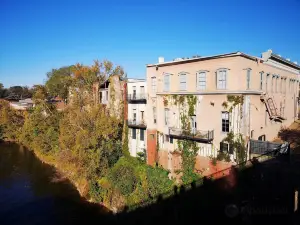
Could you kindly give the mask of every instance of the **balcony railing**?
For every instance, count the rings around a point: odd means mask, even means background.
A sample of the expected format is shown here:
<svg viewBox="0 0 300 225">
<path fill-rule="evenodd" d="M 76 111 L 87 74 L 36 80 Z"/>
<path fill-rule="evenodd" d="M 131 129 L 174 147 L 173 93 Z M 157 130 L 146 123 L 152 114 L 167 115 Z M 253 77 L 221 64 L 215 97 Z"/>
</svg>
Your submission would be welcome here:
<svg viewBox="0 0 300 225">
<path fill-rule="evenodd" d="M 128 120 L 128 127 L 139 128 L 147 129 L 146 128 L 147 126 L 145 120 L 138 120 L 132 119 L 134 120 Z"/>
<path fill-rule="evenodd" d="M 144 93 L 140 93 L 138 94 L 128 94 L 127 98 L 128 102 L 146 102 L 146 94 Z"/>
<path fill-rule="evenodd" d="M 185 130 L 178 128 L 169 128 L 169 135 L 178 139 L 186 139 L 198 141 L 205 142 L 211 142 L 214 138 L 214 132 L 213 130 L 209 131 L 202 131 L 194 129 L 189 130 Z"/>
</svg>

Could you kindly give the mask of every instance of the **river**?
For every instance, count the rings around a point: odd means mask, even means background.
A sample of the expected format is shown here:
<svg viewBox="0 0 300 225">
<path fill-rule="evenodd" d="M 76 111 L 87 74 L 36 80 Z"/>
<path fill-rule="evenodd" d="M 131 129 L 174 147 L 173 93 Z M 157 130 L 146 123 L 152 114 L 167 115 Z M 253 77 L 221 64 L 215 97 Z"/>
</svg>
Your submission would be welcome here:
<svg viewBox="0 0 300 225">
<path fill-rule="evenodd" d="M 17 144 L 9 143 L 0 143 L 0 224 L 31 224 L 85 224 L 99 219 L 103 221 L 105 210 L 100 205 L 92 204 L 81 198 L 78 192 L 68 180 L 60 178 L 55 168 L 40 161 L 32 152 Z"/>
</svg>

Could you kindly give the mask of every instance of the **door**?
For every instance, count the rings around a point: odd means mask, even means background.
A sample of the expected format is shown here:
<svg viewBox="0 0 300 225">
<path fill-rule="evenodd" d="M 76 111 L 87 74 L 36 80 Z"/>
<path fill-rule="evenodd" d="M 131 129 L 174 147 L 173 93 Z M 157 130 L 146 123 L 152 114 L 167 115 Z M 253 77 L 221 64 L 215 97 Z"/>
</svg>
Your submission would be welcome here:
<svg viewBox="0 0 300 225">
<path fill-rule="evenodd" d="M 197 126 L 196 120 L 196 116 L 192 116 L 190 117 L 191 131 L 194 136 L 196 134 Z"/>
</svg>

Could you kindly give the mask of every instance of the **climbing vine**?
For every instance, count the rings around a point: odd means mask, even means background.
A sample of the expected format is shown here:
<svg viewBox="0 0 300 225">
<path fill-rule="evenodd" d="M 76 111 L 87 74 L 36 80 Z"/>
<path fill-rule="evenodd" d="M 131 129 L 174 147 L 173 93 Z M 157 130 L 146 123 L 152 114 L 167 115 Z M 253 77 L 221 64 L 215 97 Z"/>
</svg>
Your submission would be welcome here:
<svg viewBox="0 0 300 225">
<path fill-rule="evenodd" d="M 236 153 L 236 160 L 238 164 L 245 162 L 247 158 L 247 150 L 245 144 L 245 140 L 243 139 L 243 135 L 241 134 L 239 129 L 238 134 L 234 134 L 231 130 L 227 135 L 223 140 L 223 141 L 228 143 L 232 151 Z M 225 100 L 221 105 L 231 113 L 235 107 L 239 106 L 239 116 L 240 121 L 242 120 L 243 116 L 243 111 L 242 107 L 244 103 L 244 96 L 242 95 L 227 95 L 227 103 Z M 218 153 L 217 159 L 228 161 L 230 161 L 230 157 L 228 153 Z M 239 128 L 240 130 L 240 125 Z"/>
<path fill-rule="evenodd" d="M 197 153 L 199 149 L 197 142 L 190 140 L 184 139 L 186 140 L 177 140 L 178 149 L 181 153 L 182 159 L 182 175 L 181 179 L 183 184 L 187 184 L 199 179 L 199 175 L 195 171 L 195 165 Z M 191 135 L 191 126 L 190 121 L 188 117 L 195 114 L 195 109 L 197 101 L 197 97 L 192 95 L 185 96 L 183 95 L 177 96 L 179 95 L 172 95 L 174 105 L 179 105 L 180 111 L 180 115 L 181 129 L 184 135 Z M 185 105 L 187 103 L 188 107 L 186 109 Z"/>
</svg>

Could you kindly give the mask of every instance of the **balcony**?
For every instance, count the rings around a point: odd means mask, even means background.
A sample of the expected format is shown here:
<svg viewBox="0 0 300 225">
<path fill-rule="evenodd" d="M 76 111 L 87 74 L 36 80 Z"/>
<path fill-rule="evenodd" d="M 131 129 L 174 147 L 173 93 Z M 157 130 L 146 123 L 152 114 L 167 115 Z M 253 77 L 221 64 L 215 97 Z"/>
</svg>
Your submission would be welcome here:
<svg viewBox="0 0 300 225">
<path fill-rule="evenodd" d="M 147 126 L 145 120 L 138 120 L 132 119 L 134 120 L 128 120 L 127 124 L 129 125 L 127 126 L 133 128 L 146 129 Z"/>
<path fill-rule="evenodd" d="M 129 103 L 146 103 L 146 95 L 145 93 L 141 93 L 139 94 L 128 94 L 127 99 Z"/>
<path fill-rule="evenodd" d="M 179 128 L 169 128 L 169 136 L 178 139 L 186 139 L 200 142 L 204 142 L 208 143 L 212 141 L 214 138 L 214 132 L 213 130 L 209 131 L 191 130 L 192 131 L 187 130 L 183 130 Z"/>
</svg>

